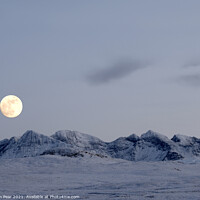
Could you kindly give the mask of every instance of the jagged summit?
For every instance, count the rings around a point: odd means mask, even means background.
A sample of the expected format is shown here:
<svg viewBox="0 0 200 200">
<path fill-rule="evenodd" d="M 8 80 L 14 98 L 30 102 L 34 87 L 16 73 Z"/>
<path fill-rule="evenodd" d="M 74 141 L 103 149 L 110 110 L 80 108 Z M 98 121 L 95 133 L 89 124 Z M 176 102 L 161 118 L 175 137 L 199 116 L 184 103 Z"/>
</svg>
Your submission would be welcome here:
<svg viewBox="0 0 200 200">
<path fill-rule="evenodd" d="M 173 136 L 171 140 L 182 145 L 186 145 L 184 146 L 189 145 L 195 144 L 194 143 L 199 141 L 200 143 L 200 140 L 198 138 L 194 137 L 187 136 L 185 135 L 177 134 Z"/>
<path fill-rule="evenodd" d="M 44 135 L 36 132 L 32 130 L 30 130 L 26 131 L 18 140 L 18 143 L 20 143 L 27 146 L 28 145 L 32 146 L 33 145 L 51 144 L 53 144 L 57 142 L 56 140 L 51 137 L 47 136 Z"/>
<path fill-rule="evenodd" d="M 140 136 L 132 134 L 127 137 L 121 137 L 111 142 L 105 142 L 96 137 L 76 131 L 68 130 L 64 130 L 58 131 L 51 136 L 46 136 L 29 129 L 20 137 L 14 137 L 0 141 L 0 158 L 7 158 L 24 157 L 37 156 L 49 154 L 53 155 L 70 156 L 83 156 L 87 154 L 91 156 L 99 156 L 104 157 L 119 158 L 134 161 L 152 161 L 175 160 L 191 157 L 200 157 L 200 139 L 193 137 L 185 136 L 177 134 L 171 140 L 167 137 L 159 133 L 150 130 Z"/>
<path fill-rule="evenodd" d="M 53 138 L 64 142 L 67 143 L 74 145 L 85 145 L 91 143 L 95 143 L 102 142 L 99 138 L 83 133 L 77 132 L 79 131 L 65 130 L 61 130 L 59 131 L 58 131 L 50 137 L 52 137 Z"/>
<path fill-rule="evenodd" d="M 127 137 L 125 138 L 128 140 L 134 142 L 138 141 L 140 137 L 135 134 L 132 134 Z"/>
<path fill-rule="evenodd" d="M 40 144 L 44 142 L 48 143 L 49 142 L 53 139 L 49 137 L 39 133 L 33 131 L 33 130 L 30 130 L 26 131 L 22 136 L 21 135 L 20 142 L 31 143 L 31 144 L 36 143 Z"/>
<path fill-rule="evenodd" d="M 164 135 L 161 134 L 157 132 L 150 130 L 146 131 L 148 132 L 142 134 L 141 137 L 143 139 L 150 138 L 154 138 L 152 137 L 157 138 L 158 138 L 162 140 L 166 140 L 169 141 L 169 138 Z"/>
<path fill-rule="evenodd" d="M 94 154 L 100 154 L 104 156 L 106 155 L 105 151 L 106 147 L 106 143 L 99 139 L 99 138 L 92 136 L 88 134 L 77 132 L 79 131 L 65 130 L 60 130 L 62 131 L 58 131 L 54 134 L 51 137 L 55 139 L 56 140 L 63 142 L 69 146 L 72 149 L 77 152 L 90 152 Z"/>
<path fill-rule="evenodd" d="M 28 130 L 22 135 L 43 135 L 32 130 Z"/>
</svg>

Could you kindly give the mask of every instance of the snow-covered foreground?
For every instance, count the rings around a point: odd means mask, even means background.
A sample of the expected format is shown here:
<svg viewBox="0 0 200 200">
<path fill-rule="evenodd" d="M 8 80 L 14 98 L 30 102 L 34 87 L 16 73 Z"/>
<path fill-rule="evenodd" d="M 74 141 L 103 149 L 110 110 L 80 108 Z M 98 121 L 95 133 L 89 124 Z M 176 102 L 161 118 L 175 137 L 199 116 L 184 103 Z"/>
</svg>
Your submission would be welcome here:
<svg viewBox="0 0 200 200">
<path fill-rule="evenodd" d="M 190 199 L 195 200 L 200 199 L 200 163 L 184 163 L 180 161 L 148 162 L 134 162 L 118 159 L 94 157 L 73 158 L 56 156 L 40 156 L 38 157 L 8 159 L 4 159 L 0 160 L 0 199 L 4 195 L 23 195 L 24 198 L 27 195 L 55 195 L 52 198 L 57 199 L 56 195 L 65 195 L 65 199 L 70 196 L 75 196 L 79 199 L 103 200 L 112 199 L 116 200 L 131 199 L 141 200 L 146 199 L 156 199 L 160 200 L 165 199 L 179 200 Z"/>
</svg>

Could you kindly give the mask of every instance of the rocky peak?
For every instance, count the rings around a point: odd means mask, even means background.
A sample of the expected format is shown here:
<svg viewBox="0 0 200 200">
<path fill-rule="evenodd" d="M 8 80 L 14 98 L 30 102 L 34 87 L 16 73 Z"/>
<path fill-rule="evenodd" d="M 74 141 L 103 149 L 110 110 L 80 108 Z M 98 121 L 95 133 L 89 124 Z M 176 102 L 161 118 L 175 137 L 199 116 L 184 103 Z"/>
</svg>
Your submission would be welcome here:
<svg viewBox="0 0 200 200">
<path fill-rule="evenodd" d="M 175 143 L 179 143 L 180 145 L 189 146 L 195 143 L 195 141 L 196 143 L 198 139 L 194 137 L 187 136 L 179 134 L 177 134 L 173 136 L 171 140 L 175 142 Z"/>
<path fill-rule="evenodd" d="M 126 140 L 133 142 L 136 142 L 140 139 L 139 136 L 138 136 L 135 134 L 131 134 L 130 136 L 126 137 Z"/>
</svg>

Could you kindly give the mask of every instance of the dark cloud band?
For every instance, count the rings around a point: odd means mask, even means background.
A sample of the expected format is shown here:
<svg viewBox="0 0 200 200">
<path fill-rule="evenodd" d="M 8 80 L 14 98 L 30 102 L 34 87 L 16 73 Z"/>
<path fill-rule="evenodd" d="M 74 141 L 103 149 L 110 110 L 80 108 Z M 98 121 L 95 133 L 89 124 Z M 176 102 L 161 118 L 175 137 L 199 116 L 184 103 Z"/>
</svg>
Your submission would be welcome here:
<svg viewBox="0 0 200 200">
<path fill-rule="evenodd" d="M 126 62 L 122 61 L 104 69 L 102 69 L 94 73 L 87 76 L 87 81 L 91 84 L 96 85 L 101 84 L 105 84 L 115 80 L 120 79 L 131 74 L 132 73 L 138 70 L 145 68 L 147 65 L 147 64 L 137 61 Z"/>
<path fill-rule="evenodd" d="M 191 75 L 185 75 L 180 77 L 179 79 L 180 81 L 190 85 L 193 86 L 200 86 L 200 74 L 193 74 Z"/>
<path fill-rule="evenodd" d="M 184 68 L 199 67 L 200 67 L 200 60 L 194 60 L 189 62 L 188 62 L 183 65 Z"/>
</svg>

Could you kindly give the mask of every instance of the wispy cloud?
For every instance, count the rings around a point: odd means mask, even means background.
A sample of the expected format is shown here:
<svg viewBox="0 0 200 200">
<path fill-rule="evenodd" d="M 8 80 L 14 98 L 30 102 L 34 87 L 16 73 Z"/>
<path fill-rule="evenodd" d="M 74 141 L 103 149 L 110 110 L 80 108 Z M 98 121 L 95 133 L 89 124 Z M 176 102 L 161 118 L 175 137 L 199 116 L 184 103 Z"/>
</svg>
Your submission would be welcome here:
<svg viewBox="0 0 200 200">
<path fill-rule="evenodd" d="M 184 68 L 196 67 L 200 67 L 200 60 L 195 59 L 197 60 L 192 60 L 188 62 L 183 65 Z"/>
<path fill-rule="evenodd" d="M 176 78 L 176 82 L 177 81 L 182 84 L 186 84 L 190 86 L 196 87 L 200 87 L 200 59 L 192 59 L 189 61 L 184 63 L 186 64 L 182 65 L 182 68 L 188 69 L 190 73 L 190 74 L 181 75 Z M 191 73 L 192 72 L 194 73 Z"/>
<path fill-rule="evenodd" d="M 90 74 L 86 77 L 88 82 L 93 85 L 105 84 L 110 82 L 116 80 L 123 78 L 131 74 L 132 73 L 144 68 L 147 66 L 147 63 L 144 63 L 140 61 L 122 61 L 118 62 L 113 65 L 95 72 L 95 73 Z"/>
<path fill-rule="evenodd" d="M 191 75 L 184 75 L 180 77 L 179 76 L 179 81 L 183 82 L 184 83 L 189 84 L 191 86 L 198 86 L 199 88 L 200 84 L 200 74 L 193 74 Z"/>
</svg>

